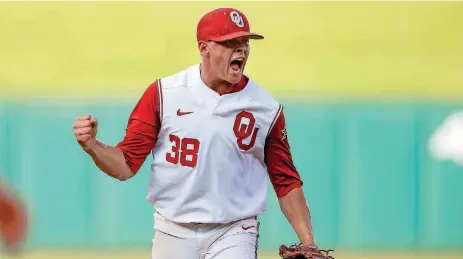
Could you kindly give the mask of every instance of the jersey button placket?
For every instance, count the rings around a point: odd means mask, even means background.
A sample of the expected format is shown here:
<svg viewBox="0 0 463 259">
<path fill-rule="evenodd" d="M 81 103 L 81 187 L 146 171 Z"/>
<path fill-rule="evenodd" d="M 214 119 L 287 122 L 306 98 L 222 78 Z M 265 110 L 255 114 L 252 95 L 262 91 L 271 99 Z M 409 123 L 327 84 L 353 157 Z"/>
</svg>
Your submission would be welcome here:
<svg viewBox="0 0 463 259">
<path fill-rule="evenodd" d="M 212 110 L 212 115 L 216 115 L 216 111 L 218 107 L 221 100 L 222 100 L 222 96 L 217 95 L 214 99 L 214 103 L 212 107 L 211 106 Z"/>
</svg>

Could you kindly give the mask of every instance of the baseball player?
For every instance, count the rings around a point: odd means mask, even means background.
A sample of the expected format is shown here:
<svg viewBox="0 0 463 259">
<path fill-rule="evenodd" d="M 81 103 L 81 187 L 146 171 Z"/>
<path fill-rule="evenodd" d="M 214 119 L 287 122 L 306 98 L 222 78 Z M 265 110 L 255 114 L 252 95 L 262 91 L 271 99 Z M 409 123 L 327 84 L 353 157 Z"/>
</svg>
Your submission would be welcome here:
<svg viewBox="0 0 463 259">
<path fill-rule="evenodd" d="M 152 259 L 256 259 L 259 230 L 258 215 L 266 210 L 267 180 L 269 176 L 282 210 L 297 234 L 302 246 L 307 249 L 317 250 L 312 231 L 309 210 L 301 187 L 302 181 L 292 161 L 282 106 L 259 84 L 243 74 L 249 57 L 249 39 L 259 40 L 265 37 L 251 32 L 247 17 L 242 12 L 231 8 L 221 8 L 209 12 L 202 17 L 197 26 L 197 41 L 201 62 L 169 76 L 157 79 L 145 91 L 131 113 L 123 140 L 113 147 L 97 140 L 98 121 L 90 115 L 78 116 L 73 125 L 73 130 L 78 143 L 91 157 L 99 169 L 114 178 L 124 181 L 134 176 L 150 153 L 152 157 L 147 199 L 155 209 L 154 218 L 155 232 L 152 247 Z"/>
</svg>

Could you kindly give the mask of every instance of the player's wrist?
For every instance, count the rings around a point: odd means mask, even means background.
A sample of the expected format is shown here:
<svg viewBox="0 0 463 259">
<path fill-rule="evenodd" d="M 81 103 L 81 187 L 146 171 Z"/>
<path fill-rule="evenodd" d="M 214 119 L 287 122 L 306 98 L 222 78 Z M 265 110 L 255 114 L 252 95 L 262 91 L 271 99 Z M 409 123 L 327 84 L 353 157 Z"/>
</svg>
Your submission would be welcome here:
<svg viewBox="0 0 463 259">
<path fill-rule="evenodd" d="M 312 234 L 309 232 L 310 233 L 306 233 L 300 241 L 301 241 L 301 245 L 306 246 L 316 246 L 316 243 Z"/>
<path fill-rule="evenodd" d="M 99 146 L 99 141 L 94 138 L 90 138 L 84 145 L 82 145 L 83 150 L 90 155 L 95 155 L 96 153 L 96 151 Z"/>
</svg>

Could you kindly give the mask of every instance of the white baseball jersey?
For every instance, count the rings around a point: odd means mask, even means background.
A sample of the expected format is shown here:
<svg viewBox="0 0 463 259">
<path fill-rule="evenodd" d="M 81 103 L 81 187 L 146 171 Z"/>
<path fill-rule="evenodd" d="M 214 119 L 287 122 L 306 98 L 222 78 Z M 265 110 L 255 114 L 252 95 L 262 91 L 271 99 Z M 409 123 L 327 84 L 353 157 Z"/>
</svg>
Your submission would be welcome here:
<svg viewBox="0 0 463 259">
<path fill-rule="evenodd" d="M 267 170 L 264 160 L 264 150 L 266 139 L 281 110 L 281 105 L 263 88 L 250 79 L 245 88 L 235 93 L 220 95 L 204 84 L 200 77 L 200 65 L 195 65 L 173 75 L 158 80 L 160 127 L 156 144 L 152 151 L 153 157 L 149 186 L 148 200 L 161 215 L 177 223 L 199 222 L 204 223 L 225 223 L 257 215 L 265 210 L 267 193 Z"/>
</svg>

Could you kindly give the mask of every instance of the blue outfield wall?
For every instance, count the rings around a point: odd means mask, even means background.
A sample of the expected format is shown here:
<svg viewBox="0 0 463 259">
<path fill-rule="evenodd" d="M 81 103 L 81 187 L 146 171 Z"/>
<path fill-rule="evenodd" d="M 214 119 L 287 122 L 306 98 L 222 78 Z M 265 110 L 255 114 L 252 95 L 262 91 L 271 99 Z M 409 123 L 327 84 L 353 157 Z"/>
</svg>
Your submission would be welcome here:
<svg viewBox="0 0 463 259">
<path fill-rule="evenodd" d="M 410 103 L 382 102 L 360 103 L 306 103 L 284 102 L 287 121 L 287 129 L 295 163 L 305 183 L 304 190 L 311 209 L 316 237 L 319 244 L 340 249 L 428 249 L 463 248 L 463 169 L 449 162 L 438 162 L 431 159 L 426 150 L 426 139 L 449 112 L 461 107 L 434 103 Z M 120 182 L 101 173 L 76 143 L 71 129 L 74 118 L 79 114 L 90 113 L 99 119 L 100 141 L 114 144 L 122 138 L 128 116 L 135 101 L 75 104 L 40 101 L 17 102 L 1 101 L 0 106 L 0 173 L 26 199 L 31 211 L 32 229 L 28 243 L 30 247 L 97 248 L 150 248 L 153 233 L 152 208 L 145 202 L 150 156 L 137 176 L 126 182 Z M 279 244 L 296 242 L 296 237 L 279 208 L 275 194 L 269 184 L 268 209 L 260 218 L 261 224 L 260 249 L 277 249 Z"/>
</svg>

